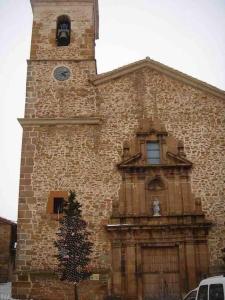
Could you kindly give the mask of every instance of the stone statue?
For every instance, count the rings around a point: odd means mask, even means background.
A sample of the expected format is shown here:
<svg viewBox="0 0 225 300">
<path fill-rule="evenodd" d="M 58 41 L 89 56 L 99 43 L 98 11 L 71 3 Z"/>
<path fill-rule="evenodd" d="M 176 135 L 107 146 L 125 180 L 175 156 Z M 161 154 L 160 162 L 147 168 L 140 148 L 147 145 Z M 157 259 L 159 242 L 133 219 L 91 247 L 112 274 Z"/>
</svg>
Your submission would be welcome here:
<svg viewBox="0 0 225 300">
<path fill-rule="evenodd" d="M 160 207 L 160 201 L 156 198 L 153 202 L 153 216 L 161 216 L 160 211 L 161 210 Z"/>
</svg>

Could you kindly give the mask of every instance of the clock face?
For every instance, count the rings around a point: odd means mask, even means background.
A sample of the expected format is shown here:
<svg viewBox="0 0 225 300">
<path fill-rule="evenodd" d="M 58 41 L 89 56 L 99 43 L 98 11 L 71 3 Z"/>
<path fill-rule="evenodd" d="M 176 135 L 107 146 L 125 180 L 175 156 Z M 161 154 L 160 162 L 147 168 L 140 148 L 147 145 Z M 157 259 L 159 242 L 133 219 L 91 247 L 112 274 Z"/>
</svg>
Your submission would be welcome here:
<svg viewBox="0 0 225 300">
<path fill-rule="evenodd" d="M 69 79 L 70 75 L 70 69 L 64 66 L 59 66 L 61 67 L 57 67 L 54 71 L 54 75 L 55 79 L 60 80 L 58 81 L 63 81 Z"/>
</svg>

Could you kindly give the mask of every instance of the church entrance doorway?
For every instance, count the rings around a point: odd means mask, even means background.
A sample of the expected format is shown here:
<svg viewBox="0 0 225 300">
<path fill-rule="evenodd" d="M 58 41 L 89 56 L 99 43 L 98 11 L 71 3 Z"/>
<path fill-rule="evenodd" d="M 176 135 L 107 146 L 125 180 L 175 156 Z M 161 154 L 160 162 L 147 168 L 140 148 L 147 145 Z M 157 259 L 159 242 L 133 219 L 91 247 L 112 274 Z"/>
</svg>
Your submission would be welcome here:
<svg viewBox="0 0 225 300">
<path fill-rule="evenodd" d="M 143 300 L 180 300 L 180 284 L 179 277 L 180 279 L 179 260 L 178 247 L 148 247 L 142 248 L 143 276 L 142 281 L 143 285 Z"/>
</svg>

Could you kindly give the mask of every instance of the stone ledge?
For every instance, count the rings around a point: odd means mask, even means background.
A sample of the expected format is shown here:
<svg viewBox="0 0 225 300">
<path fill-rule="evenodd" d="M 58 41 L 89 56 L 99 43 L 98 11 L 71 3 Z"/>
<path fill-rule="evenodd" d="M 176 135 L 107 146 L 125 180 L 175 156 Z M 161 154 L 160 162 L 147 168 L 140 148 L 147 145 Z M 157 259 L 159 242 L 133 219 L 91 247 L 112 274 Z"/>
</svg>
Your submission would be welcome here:
<svg viewBox="0 0 225 300">
<path fill-rule="evenodd" d="M 102 119 L 99 117 L 75 117 L 70 119 L 46 118 L 37 118 L 33 119 L 29 118 L 18 118 L 18 121 L 22 127 L 29 126 L 48 126 L 67 125 L 99 125 L 102 123 Z"/>
<path fill-rule="evenodd" d="M 60 62 L 62 64 L 65 62 L 75 62 L 79 63 L 84 62 L 82 63 L 89 62 L 95 62 L 96 64 L 96 60 L 93 56 L 93 58 L 79 59 L 80 58 L 74 59 L 62 59 L 64 60 L 60 59 L 32 59 L 34 58 L 27 59 L 27 64 L 30 64 L 34 62 Z"/>
<path fill-rule="evenodd" d="M 128 231 L 135 230 L 140 230 L 140 229 L 149 231 L 162 230 L 168 229 L 169 230 L 177 230 L 196 229 L 200 229 L 198 230 L 205 229 L 209 229 L 212 225 L 212 223 L 208 222 L 200 222 L 202 223 L 182 224 L 134 224 L 126 224 L 128 223 L 123 224 L 119 223 L 120 224 L 109 224 L 105 226 L 106 230 L 109 231 L 119 231 L 130 230 Z"/>
</svg>

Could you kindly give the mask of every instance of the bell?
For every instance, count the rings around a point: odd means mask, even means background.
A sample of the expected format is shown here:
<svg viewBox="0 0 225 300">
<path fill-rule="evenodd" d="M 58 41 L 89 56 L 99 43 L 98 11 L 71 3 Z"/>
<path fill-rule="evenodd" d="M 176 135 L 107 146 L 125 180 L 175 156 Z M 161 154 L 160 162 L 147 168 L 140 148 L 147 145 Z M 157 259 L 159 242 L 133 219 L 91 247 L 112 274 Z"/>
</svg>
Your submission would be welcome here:
<svg viewBox="0 0 225 300">
<path fill-rule="evenodd" d="M 70 41 L 70 34 L 69 25 L 67 23 L 63 23 L 59 25 L 58 32 L 57 43 L 58 41 L 58 46 L 65 46 L 69 45 Z"/>
<path fill-rule="evenodd" d="M 62 30 L 61 31 L 60 33 L 59 31 L 58 42 L 61 44 L 59 45 L 63 45 L 65 46 L 69 44 L 69 37 L 67 32 Z"/>
<path fill-rule="evenodd" d="M 67 46 L 69 43 L 69 32 L 68 34 L 67 30 L 62 30 L 61 28 L 58 33 L 58 45 L 61 46 Z"/>
</svg>

